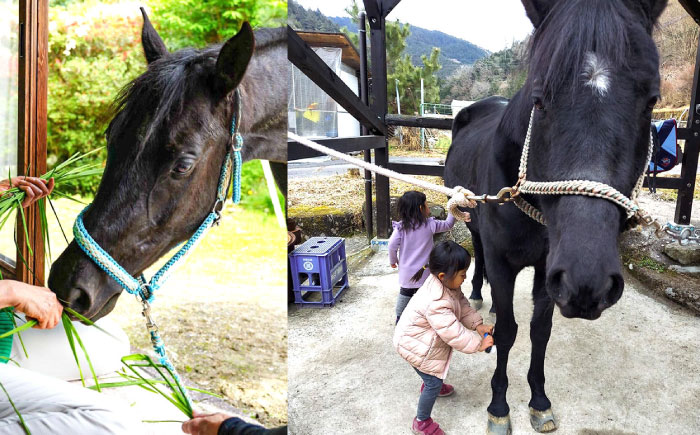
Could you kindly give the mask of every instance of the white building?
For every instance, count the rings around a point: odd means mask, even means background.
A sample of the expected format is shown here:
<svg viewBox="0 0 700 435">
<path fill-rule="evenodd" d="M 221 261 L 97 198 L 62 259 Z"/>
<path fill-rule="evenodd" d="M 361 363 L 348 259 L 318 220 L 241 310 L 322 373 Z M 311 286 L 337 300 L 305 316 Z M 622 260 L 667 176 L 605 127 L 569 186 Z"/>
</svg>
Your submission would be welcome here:
<svg viewBox="0 0 700 435">
<path fill-rule="evenodd" d="M 288 110 L 289 130 L 301 136 L 314 138 L 333 137 L 348 137 L 360 135 L 360 123 L 332 99 L 298 69 L 292 65 L 289 81 L 289 91 Z M 355 94 L 359 96 L 359 53 L 345 35 L 341 33 L 301 32 L 297 33 L 341 79 Z"/>
</svg>

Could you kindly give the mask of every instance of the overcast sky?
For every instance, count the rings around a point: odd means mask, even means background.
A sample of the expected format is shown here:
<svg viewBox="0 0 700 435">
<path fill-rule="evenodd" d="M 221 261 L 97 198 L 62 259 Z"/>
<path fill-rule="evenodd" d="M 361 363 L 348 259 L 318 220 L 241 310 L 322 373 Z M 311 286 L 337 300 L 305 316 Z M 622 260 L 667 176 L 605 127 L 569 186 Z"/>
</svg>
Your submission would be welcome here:
<svg viewBox="0 0 700 435">
<path fill-rule="evenodd" d="M 404 22 L 431 30 L 438 30 L 465 40 L 492 51 L 497 51 L 510 46 L 513 41 L 522 40 L 532 31 L 532 25 L 526 16 L 520 0 L 492 0 L 488 1 L 476 0 L 402 0 L 394 10 L 389 14 L 388 19 Z M 351 0 L 296 0 L 307 9 L 319 10 L 327 16 L 345 16 L 344 8 L 350 4 Z M 362 6 L 362 0 L 358 2 Z"/>
</svg>

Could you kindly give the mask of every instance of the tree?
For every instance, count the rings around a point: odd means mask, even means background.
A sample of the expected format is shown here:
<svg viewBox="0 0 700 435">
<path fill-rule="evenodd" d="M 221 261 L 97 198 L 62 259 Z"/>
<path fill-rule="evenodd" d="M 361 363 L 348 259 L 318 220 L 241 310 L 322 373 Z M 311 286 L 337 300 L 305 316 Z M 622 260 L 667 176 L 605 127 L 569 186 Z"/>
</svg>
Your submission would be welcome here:
<svg viewBox="0 0 700 435">
<path fill-rule="evenodd" d="M 402 113 L 414 114 L 419 112 L 420 104 L 420 89 L 421 77 L 424 81 L 425 101 L 430 102 L 439 101 L 439 86 L 436 74 L 441 68 L 439 60 L 440 49 L 434 47 L 429 57 L 422 55 L 422 66 L 413 65 L 410 55 L 403 54 L 406 48 L 406 40 L 410 34 L 410 25 L 401 23 L 397 21 L 386 21 L 387 86 L 389 112 L 396 113 L 398 109 L 395 88 L 397 79 L 399 83 L 399 95 Z M 355 24 L 359 26 L 359 15 L 361 10 L 356 0 L 352 0 L 351 4 L 345 10 Z M 359 36 L 343 28 L 342 30 L 355 45 L 358 45 Z"/>
</svg>

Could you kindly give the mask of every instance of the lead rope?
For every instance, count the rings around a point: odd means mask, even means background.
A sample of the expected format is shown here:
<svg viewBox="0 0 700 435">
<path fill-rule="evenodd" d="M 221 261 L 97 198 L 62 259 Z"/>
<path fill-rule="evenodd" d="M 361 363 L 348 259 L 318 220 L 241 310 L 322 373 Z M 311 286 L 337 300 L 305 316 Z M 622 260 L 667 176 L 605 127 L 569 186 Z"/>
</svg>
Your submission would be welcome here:
<svg viewBox="0 0 700 435">
<path fill-rule="evenodd" d="M 165 265 L 148 281 L 142 273 L 137 279 L 131 275 L 94 240 L 84 226 L 83 217 L 89 205 L 79 214 L 73 227 L 74 239 L 84 253 L 109 276 L 117 282 L 125 290 L 136 297 L 142 305 L 142 312 L 154 351 L 162 365 L 169 369 L 178 384 L 182 384 L 180 376 L 168 356 L 157 325 L 151 315 L 151 305 L 154 300 L 155 292 L 162 287 L 175 268 L 182 264 L 210 228 L 219 222 L 227 194 L 229 184 L 232 180 L 232 200 L 235 205 L 241 200 L 241 175 L 243 138 L 238 131 L 241 110 L 240 95 L 236 89 L 236 105 L 231 126 L 231 146 L 224 159 L 218 183 L 216 201 L 212 210 L 191 237 Z M 191 409 L 192 403 L 186 388 L 181 389 Z"/>
</svg>

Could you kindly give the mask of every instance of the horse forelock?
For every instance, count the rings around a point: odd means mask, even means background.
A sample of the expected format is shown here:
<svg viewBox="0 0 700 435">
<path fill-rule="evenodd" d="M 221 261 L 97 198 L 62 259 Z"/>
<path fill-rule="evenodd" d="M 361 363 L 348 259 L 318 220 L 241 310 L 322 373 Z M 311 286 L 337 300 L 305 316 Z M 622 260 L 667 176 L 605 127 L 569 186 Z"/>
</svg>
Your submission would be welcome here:
<svg viewBox="0 0 700 435">
<path fill-rule="evenodd" d="M 629 69 L 634 35 L 638 33 L 631 30 L 633 26 L 642 26 L 639 17 L 634 17 L 632 13 L 621 0 L 571 0 L 557 2 L 552 11 L 537 29 L 532 40 L 530 60 L 530 76 L 540 80 L 544 96 L 550 99 L 561 92 L 565 85 L 571 86 L 573 91 L 580 86 L 589 86 L 602 96 L 609 92 L 612 73 Z"/>
</svg>

